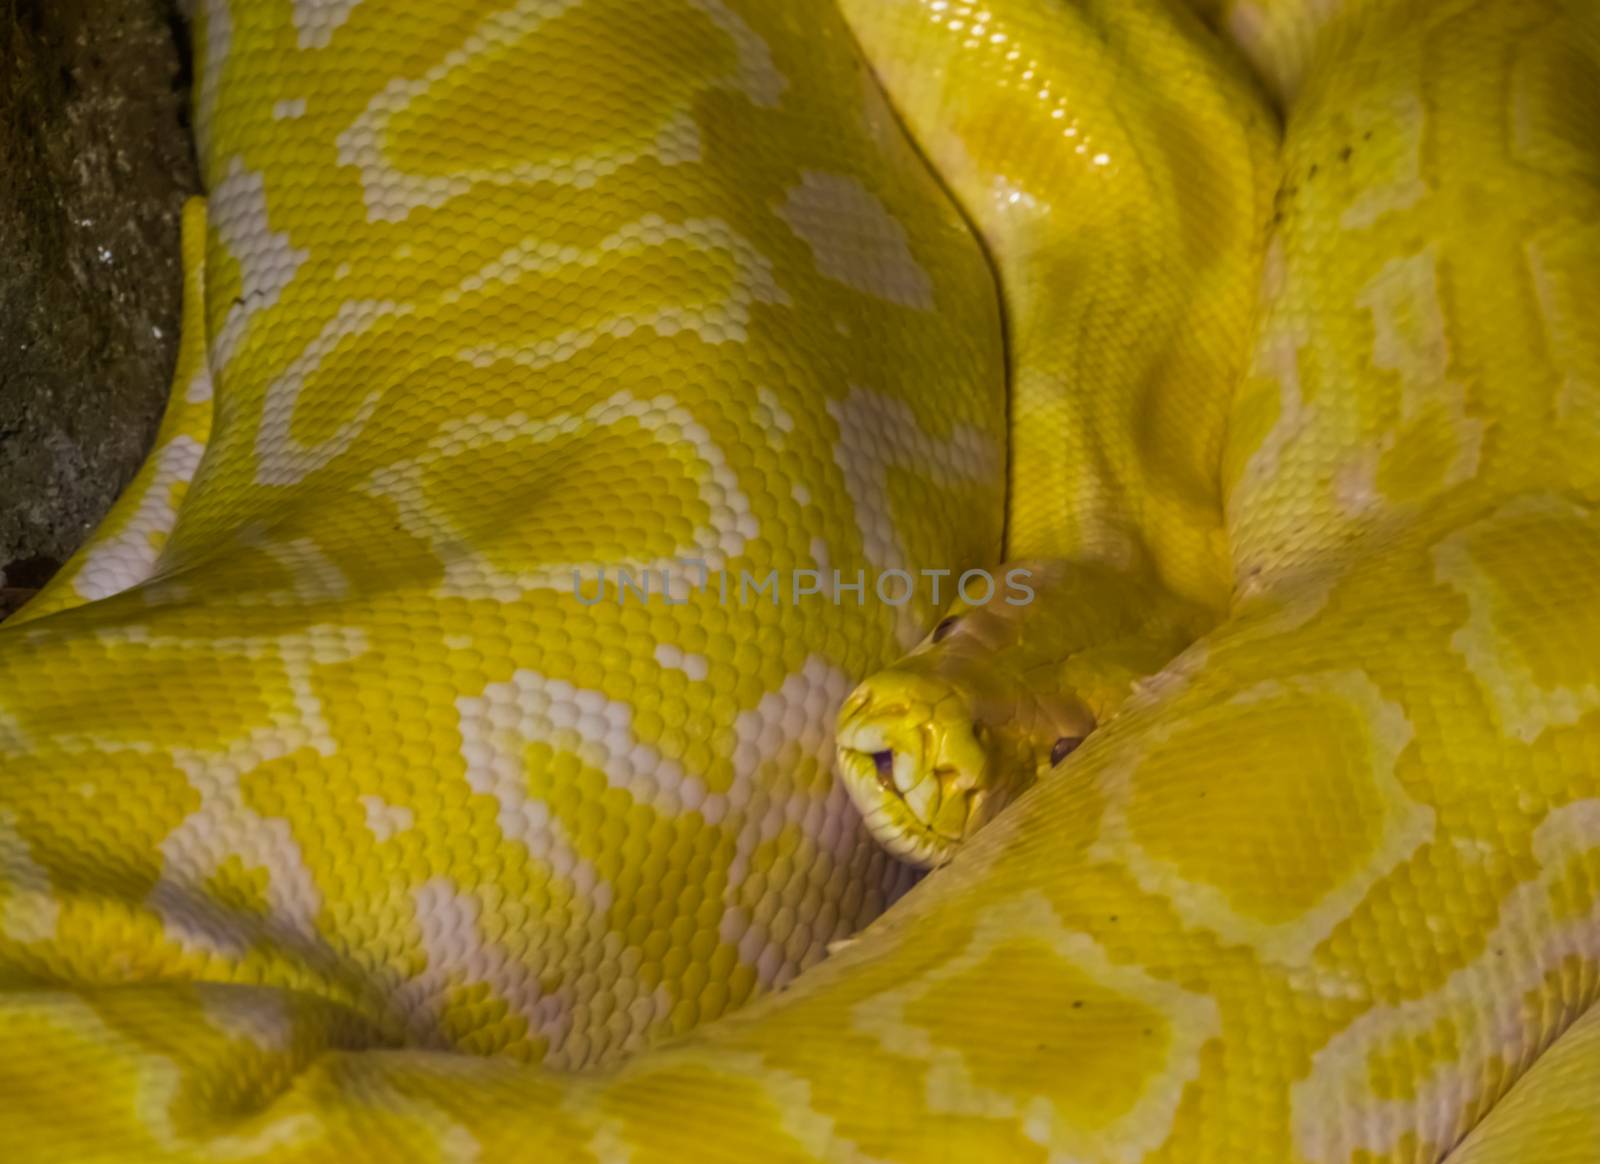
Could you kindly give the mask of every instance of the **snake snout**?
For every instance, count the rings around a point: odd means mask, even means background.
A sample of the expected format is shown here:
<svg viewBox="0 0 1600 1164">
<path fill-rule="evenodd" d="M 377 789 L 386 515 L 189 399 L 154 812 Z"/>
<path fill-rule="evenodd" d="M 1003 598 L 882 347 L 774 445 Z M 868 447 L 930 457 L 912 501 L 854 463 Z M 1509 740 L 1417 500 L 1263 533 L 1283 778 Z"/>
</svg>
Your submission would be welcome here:
<svg viewBox="0 0 1600 1164">
<path fill-rule="evenodd" d="M 854 691 L 841 708 L 836 743 L 838 771 L 870 830 L 881 843 L 907 860 L 923 865 L 941 864 L 986 814 L 981 813 L 990 763 L 985 751 L 982 726 L 975 722 L 960 691 L 936 676 L 891 668 L 870 678 Z"/>
</svg>

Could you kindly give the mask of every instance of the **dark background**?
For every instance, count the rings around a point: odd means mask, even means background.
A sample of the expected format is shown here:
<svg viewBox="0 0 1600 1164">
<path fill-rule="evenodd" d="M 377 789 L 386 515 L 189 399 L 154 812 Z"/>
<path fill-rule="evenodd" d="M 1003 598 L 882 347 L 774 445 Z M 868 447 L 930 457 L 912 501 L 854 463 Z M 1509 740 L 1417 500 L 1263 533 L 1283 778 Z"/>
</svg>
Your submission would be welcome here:
<svg viewBox="0 0 1600 1164">
<path fill-rule="evenodd" d="M 176 353 L 181 283 L 179 228 L 182 203 L 199 188 L 189 131 L 186 33 L 175 0 L 0 0 L 0 617 L 45 581 L 86 537 L 139 466 L 159 422 Z"/>
</svg>

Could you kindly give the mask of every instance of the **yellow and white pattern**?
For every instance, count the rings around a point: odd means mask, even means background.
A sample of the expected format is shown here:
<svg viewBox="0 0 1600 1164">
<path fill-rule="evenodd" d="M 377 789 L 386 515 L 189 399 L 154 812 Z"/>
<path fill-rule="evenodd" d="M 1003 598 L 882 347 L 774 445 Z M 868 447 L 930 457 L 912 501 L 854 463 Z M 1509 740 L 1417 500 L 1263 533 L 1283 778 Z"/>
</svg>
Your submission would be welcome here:
<svg viewBox="0 0 1600 1164">
<path fill-rule="evenodd" d="M 169 413 L 148 466 L 82 555 L 0 634 L 0 1143 L 15 1160 L 1190 1161 L 1588 1161 L 1600 1114 L 1600 332 L 1600 9 L 1578 0 L 460 0 L 200 0 L 195 114 L 210 203 L 188 212 L 186 338 Z M 1205 632 L 1077 752 L 921 885 L 874 844 L 832 771 L 834 716 L 852 685 L 918 641 L 949 596 L 877 601 L 883 571 L 992 566 L 1002 554 L 1091 557 L 1208 614 Z"/>
</svg>

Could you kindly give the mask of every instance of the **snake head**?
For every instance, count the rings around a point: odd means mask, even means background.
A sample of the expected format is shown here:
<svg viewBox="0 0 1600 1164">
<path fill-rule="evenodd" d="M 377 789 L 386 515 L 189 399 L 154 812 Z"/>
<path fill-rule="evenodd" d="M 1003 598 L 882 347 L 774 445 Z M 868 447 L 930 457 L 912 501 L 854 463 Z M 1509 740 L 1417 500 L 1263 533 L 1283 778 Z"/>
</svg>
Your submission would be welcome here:
<svg viewBox="0 0 1600 1164">
<path fill-rule="evenodd" d="M 874 838 L 903 860 L 926 868 L 946 863 L 973 833 L 1070 752 L 1094 726 L 1094 716 L 1083 702 L 1042 682 L 1023 643 L 1014 612 L 966 608 L 959 604 L 918 647 L 897 663 L 865 679 L 841 708 L 836 737 L 837 768 Z"/>
<path fill-rule="evenodd" d="M 893 667 L 873 676 L 857 688 L 842 709 L 836 741 L 840 774 L 871 832 L 886 848 L 915 865 L 930 866 L 943 863 L 965 839 L 1009 797 L 988 744 L 986 725 L 972 722 L 963 695 L 933 676 Z"/>
</svg>

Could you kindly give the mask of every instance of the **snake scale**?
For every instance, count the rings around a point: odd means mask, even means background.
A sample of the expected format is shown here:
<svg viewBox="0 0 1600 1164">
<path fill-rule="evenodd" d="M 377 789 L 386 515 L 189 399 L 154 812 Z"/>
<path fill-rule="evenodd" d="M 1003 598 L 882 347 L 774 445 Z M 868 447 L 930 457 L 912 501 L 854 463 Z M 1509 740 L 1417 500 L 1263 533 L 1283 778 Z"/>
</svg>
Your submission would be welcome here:
<svg viewBox="0 0 1600 1164">
<path fill-rule="evenodd" d="M 209 201 L 185 214 L 186 325 L 171 403 L 150 460 L 84 552 L 0 633 L 0 1144 L 9 1160 L 1027 1161 L 1552 1164 L 1600 1159 L 1600 244 L 1600 7 L 1575 0 L 297 0 L 201 0 L 194 13 L 195 123 Z M 878 847 L 833 769 L 835 716 L 853 687 L 919 642 L 947 603 L 919 571 L 990 569 L 1005 556 L 1061 558 L 1110 576 L 1071 624 L 1090 629 L 1132 617 L 1171 645 L 1110 720 L 924 880 Z M 885 602 L 875 582 L 898 569 L 917 585 Z"/>
</svg>

